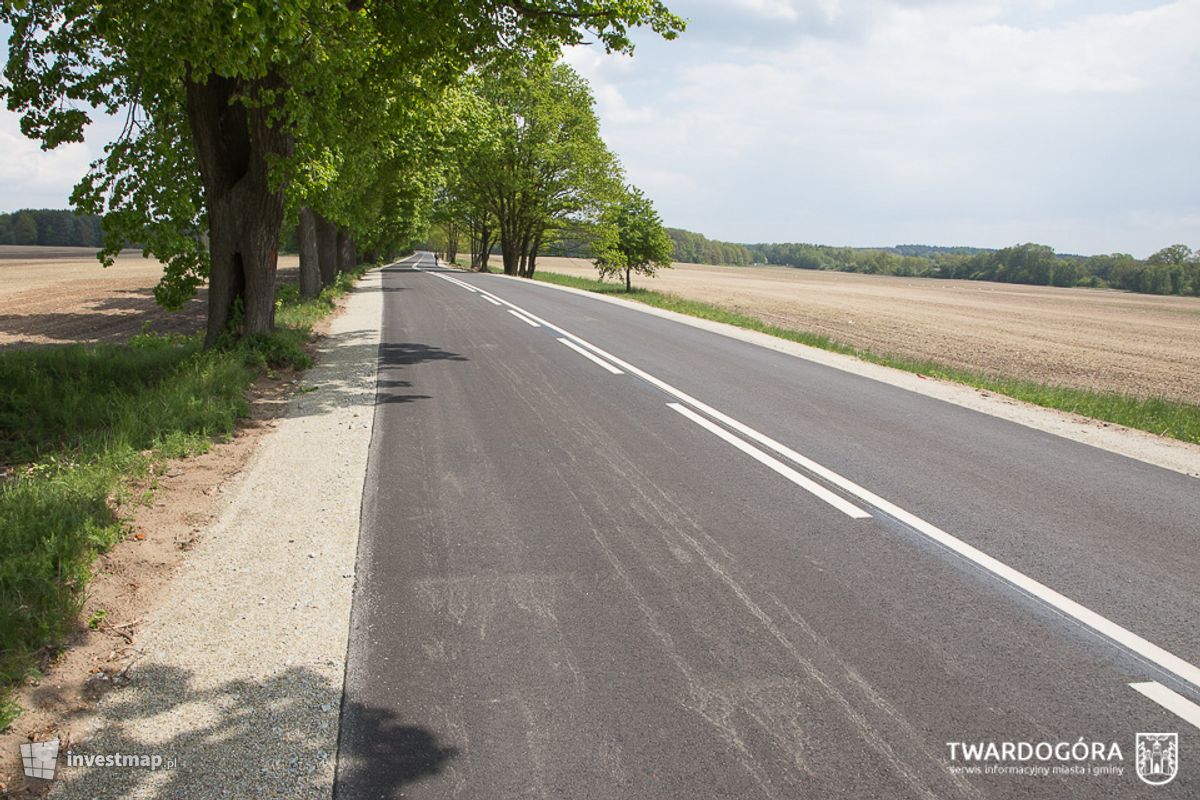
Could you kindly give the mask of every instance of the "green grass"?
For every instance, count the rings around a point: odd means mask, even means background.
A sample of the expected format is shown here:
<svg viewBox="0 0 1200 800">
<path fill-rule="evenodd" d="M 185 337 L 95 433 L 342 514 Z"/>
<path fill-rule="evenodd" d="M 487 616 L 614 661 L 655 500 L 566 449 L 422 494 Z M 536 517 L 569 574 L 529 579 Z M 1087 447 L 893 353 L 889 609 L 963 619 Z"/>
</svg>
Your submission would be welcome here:
<svg viewBox="0 0 1200 800">
<path fill-rule="evenodd" d="M 967 385 L 1045 407 L 1076 413 L 1088 417 L 1188 442 L 1200 443 L 1200 406 L 1159 398 L 1144 398 L 1043 384 L 1023 379 L 986 374 L 927 361 L 914 360 L 856 348 L 823 335 L 772 325 L 752 316 L 657 291 L 637 288 L 626 294 L 623 285 L 550 272 L 535 273 L 535 279 L 578 289 L 623 297 L 656 307 L 714 321 L 725 323 L 829 351 L 853 356 L 869 362 Z"/>
<path fill-rule="evenodd" d="M 0 464 L 13 468 L 16 474 L 0 482 L 0 730 L 4 729 L 18 713 L 9 690 L 36 671 L 39 660 L 77 627 L 93 559 L 128 534 L 113 506 L 139 499 L 129 497 L 131 483 L 160 469 L 165 460 L 203 453 L 215 441 L 227 440 L 248 408 L 246 389 L 267 369 L 308 367 L 312 361 L 304 349 L 314 323 L 334 310 L 335 299 L 351 287 L 360 272 L 343 275 L 317 299 L 301 302 L 294 287 L 284 287 L 278 295 L 276 332 L 202 350 L 199 336 L 139 334 L 123 345 L 73 345 L 0 351 Z"/>
</svg>

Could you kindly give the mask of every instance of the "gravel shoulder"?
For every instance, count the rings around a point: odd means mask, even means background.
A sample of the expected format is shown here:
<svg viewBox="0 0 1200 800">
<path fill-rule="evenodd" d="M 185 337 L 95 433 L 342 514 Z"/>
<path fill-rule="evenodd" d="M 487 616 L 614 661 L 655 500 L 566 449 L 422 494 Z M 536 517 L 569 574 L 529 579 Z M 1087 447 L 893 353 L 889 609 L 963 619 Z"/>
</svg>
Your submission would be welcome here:
<svg viewBox="0 0 1200 800">
<path fill-rule="evenodd" d="M 149 615 L 140 640 L 142 654 L 127 671 L 128 685 L 103 697 L 85 728 L 91 732 L 72 744 L 75 756 L 160 755 L 160 768 L 71 766 L 60 756 L 60 779 L 50 796 L 64 798 L 121 797 L 329 797 L 332 788 L 363 485 L 375 403 L 376 367 L 382 300 L 378 270 L 363 279 L 319 348 L 318 365 L 304 376 L 305 391 L 296 395 L 241 475 L 226 491 L 227 500 L 215 523 L 199 534 L 195 548 Z"/>
</svg>

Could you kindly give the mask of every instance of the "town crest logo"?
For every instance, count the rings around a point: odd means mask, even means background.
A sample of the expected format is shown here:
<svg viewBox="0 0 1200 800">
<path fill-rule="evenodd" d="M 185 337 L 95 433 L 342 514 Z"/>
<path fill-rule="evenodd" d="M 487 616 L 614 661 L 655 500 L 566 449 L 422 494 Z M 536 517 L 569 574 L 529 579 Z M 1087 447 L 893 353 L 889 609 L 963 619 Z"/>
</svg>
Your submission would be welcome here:
<svg viewBox="0 0 1200 800">
<path fill-rule="evenodd" d="M 1175 778 L 1178 771 L 1179 754 L 1177 733 L 1136 733 L 1136 768 L 1139 779 L 1150 785 L 1165 785 Z"/>
</svg>

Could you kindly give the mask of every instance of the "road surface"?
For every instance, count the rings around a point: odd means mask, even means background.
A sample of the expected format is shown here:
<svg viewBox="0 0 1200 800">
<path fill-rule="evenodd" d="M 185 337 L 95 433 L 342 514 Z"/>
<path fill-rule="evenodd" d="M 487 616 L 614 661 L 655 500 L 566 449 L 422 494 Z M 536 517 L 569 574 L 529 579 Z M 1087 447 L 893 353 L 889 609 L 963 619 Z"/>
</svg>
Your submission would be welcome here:
<svg viewBox="0 0 1200 800">
<path fill-rule="evenodd" d="M 339 756 L 337 798 L 790 798 L 1195 797 L 1200 794 L 1199 484 L 1191 478 L 821 365 L 623 307 L 529 282 L 437 269 L 426 253 L 387 269 L 377 408 L 364 505 Z M 1157 788 L 1138 778 L 1135 736 L 1140 732 L 1177 733 L 1178 774 Z M 1171 770 L 1146 763 L 1151 780 Z"/>
</svg>

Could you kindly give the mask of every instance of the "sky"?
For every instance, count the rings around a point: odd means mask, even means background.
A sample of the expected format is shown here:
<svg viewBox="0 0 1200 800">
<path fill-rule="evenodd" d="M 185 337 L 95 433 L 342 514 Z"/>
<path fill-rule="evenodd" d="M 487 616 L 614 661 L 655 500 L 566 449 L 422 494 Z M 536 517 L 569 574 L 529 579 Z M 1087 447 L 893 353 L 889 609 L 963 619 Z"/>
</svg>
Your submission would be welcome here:
<svg viewBox="0 0 1200 800">
<path fill-rule="evenodd" d="M 634 57 L 607 55 L 597 46 L 571 48 L 565 58 L 592 83 L 605 140 L 625 165 L 628 179 L 651 195 L 666 224 L 737 242 L 796 241 L 858 246 L 913 243 L 999 247 L 1033 240 L 1067 253 L 1129 252 L 1141 258 L 1171 243 L 1200 244 L 1200 0 L 667 0 L 688 22 L 688 31 L 672 43 L 642 32 Z M 0 108 L 0 212 L 25 207 L 66 207 L 70 189 L 120 126 L 105 119 L 93 126 L 87 141 L 46 152 L 20 135 L 16 115 Z"/>
<path fill-rule="evenodd" d="M 999 247 L 1032 240 L 1069 253 L 1129 252 L 1142 257 L 1175 242 L 1200 245 L 1200 1 L 1136 2 L 1129 0 L 969 0 L 676 0 L 668 4 L 689 22 L 687 32 L 671 43 L 640 35 L 635 57 L 607 56 L 596 47 L 573 48 L 566 59 L 592 82 L 605 139 L 625 164 L 629 179 L 650 194 L 667 224 L 738 242 L 795 241 L 861 246 L 913 243 Z"/>
</svg>

